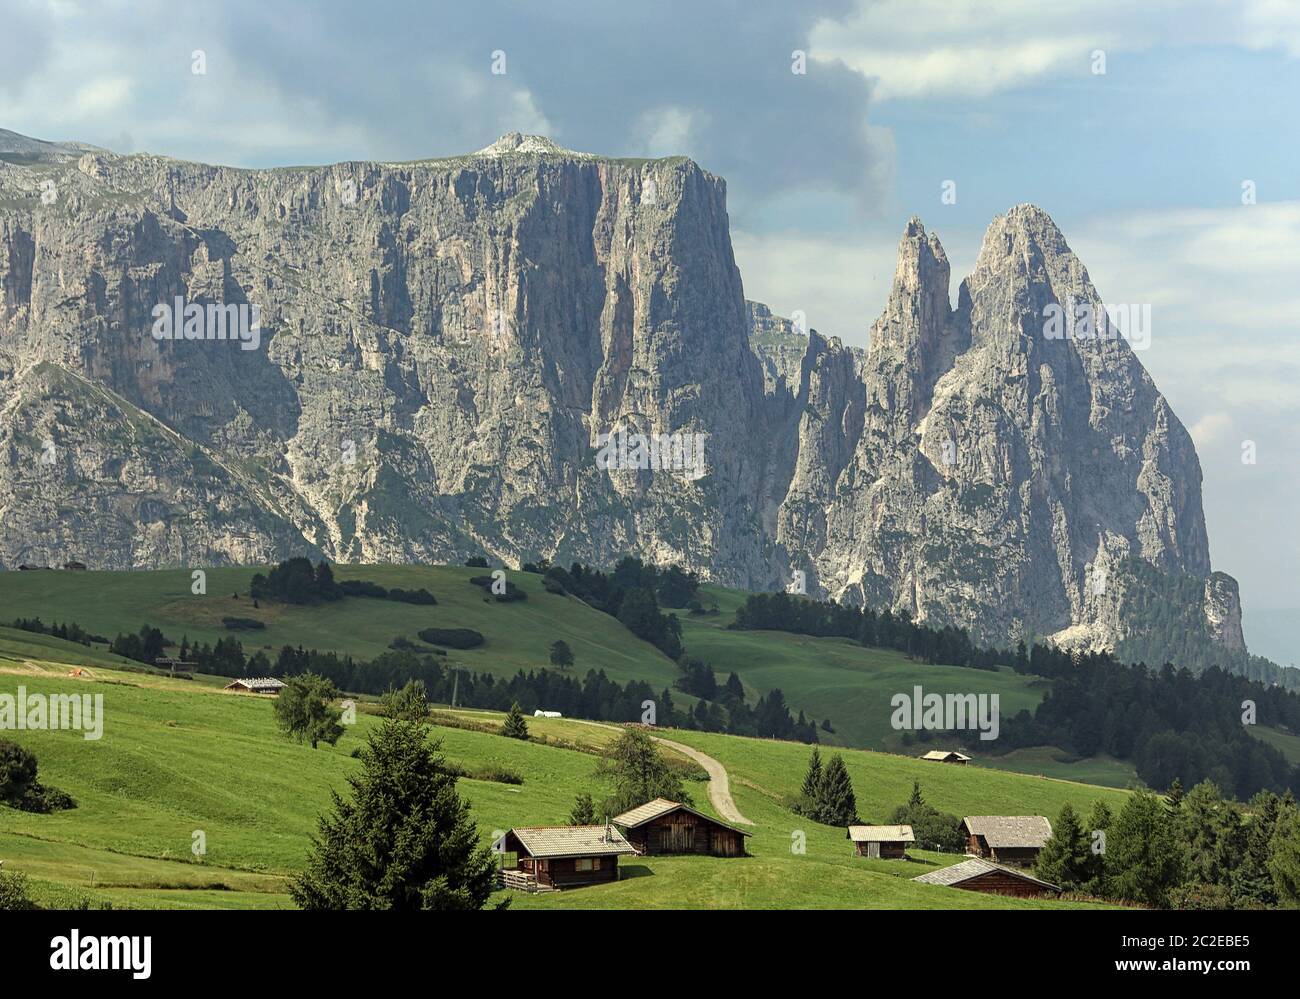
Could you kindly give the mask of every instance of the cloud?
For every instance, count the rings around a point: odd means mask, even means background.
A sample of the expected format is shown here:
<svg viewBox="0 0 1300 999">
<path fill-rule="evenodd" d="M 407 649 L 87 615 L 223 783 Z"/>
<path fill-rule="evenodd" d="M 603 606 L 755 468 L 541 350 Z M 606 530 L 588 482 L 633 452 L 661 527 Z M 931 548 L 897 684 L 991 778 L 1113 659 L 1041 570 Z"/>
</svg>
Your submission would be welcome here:
<svg viewBox="0 0 1300 999">
<path fill-rule="evenodd" d="M 841 63 L 875 82 L 877 100 L 983 97 L 1052 77 L 1090 75 L 1094 51 L 1112 54 L 1143 52 L 1157 46 L 1232 45 L 1253 49 L 1280 48 L 1292 57 L 1300 56 L 1300 9 L 1290 0 L 1151 0 L 1140 5 L 1124 0 L 944 0 L 866 0 L 846 17 L 822 19 L 811 33 L 812 57 L 824 63 Z"/>
<path fill-rule="evenodd" d="M 850 14 L 849 0 L 825 0 L 767 9 L 731 0 L 703 8 L 692 0 L 612 7 L 589 0 L 486 3 L 443 8 L 419 2 L 373 4 L 365 18 L 341 0 L 229 0 L 218 7 L 143 0 L 130 6 L 54 5 L 42 19 L 35 3 L 19 7 L 38 43 L 0 85 L 0 116 L 9 127 L 42 137 L 50 131 L 100 144 L 129 132 L 138 147 L 175 156 L 254 166 L 364 158 L 399 160 L 456 154 L 483 147 L 507 131 L 543 132 L 569 147 L 614 154 L 686 154 L 720 175 L 751 204 L 798 190 L 835 191 L 868 204 L 879 194 L 880 158 L 890 150 L 868 123 L 872 87 L 860 74 L 840 65 L 812 65 L 805 76 L 791 73 L 791 51 L 807 46 L 808 32 L 819 19 Z M 207 73 L 191 74 L 191 53 L 200 48 L 206 55 Z M 505 73 L 493 73 L 496 51 L 505 53 Z M 6 34 L 5 50 L 24 55 Z"/>
</svg>

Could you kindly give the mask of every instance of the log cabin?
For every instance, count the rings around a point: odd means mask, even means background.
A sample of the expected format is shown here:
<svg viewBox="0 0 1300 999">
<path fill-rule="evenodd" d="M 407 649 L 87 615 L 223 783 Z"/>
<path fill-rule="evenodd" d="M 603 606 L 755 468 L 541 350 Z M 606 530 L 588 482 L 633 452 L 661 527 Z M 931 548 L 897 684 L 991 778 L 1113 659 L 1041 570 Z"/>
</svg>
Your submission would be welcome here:
<svg viewBox="0 0 1300 999">
<path fill-rule="evenodd" d="M 626 831 L 627 839 L 639 853 L 649 855 L 678 854 L 695 854 L 727 857 L 744 856 L 746 852 L 744 839 L 749 833 L 704 815 L 686 805 L 660 797 L 615 817 L 612 822 Z"/>
<path fill-rule="evenodd" d="M 911 825 L 887 825 L 883 826 L 861 825 L 850 825 L 848 829 L 848 837 L 852 842 L 857 856 L 881 859 L 907 859 L 906 851 L 907 845 L 916 841 Z"/>
<path fill-rule="evenodd" d="M 959 765 L 966 765 L 972 758 L 957 751 L 932 750 L 922 755 L 920 759 L 927 761 L 931 761 L 949 763 Z"/>
<path fill-rule="evenodd" d="M 502 868 L 501 879 L 506 886 L 528 890 L 565 888 L 616 881 L 619 877 L 618 857 L 637 852 L 611 824 L 593 825 L 512 828 L 494 844 L 494 849 L 504 855 L 515 854 L 516 864 Z"/>
<path fill-rule="evenodd" d="M 229 691 L 278 695 L 287 684 L 277 678 L 259 677 L 257 678 L 244 678 L 238 679 L 222 688 Z"/>
<path fill-rule="evenodd" d="M 1044 816 L 966 816 L 962 821 L 963 832 L 967 839 L 967 853 L 996 862 L 1028 867 L 1033 865 L 1040 851 L 1052 834 L 1050 822 Z"/>
<path fill-rule="evenodd" d="M 1019 897 L 1030 897 L 1048 894 L 1059 894 L 1061 889 L 1026 872 L 980 859 L 970 859 L 957 864 L 913 878 L 915 882 L 939 885 L 986 893 Z"/>
</svg>

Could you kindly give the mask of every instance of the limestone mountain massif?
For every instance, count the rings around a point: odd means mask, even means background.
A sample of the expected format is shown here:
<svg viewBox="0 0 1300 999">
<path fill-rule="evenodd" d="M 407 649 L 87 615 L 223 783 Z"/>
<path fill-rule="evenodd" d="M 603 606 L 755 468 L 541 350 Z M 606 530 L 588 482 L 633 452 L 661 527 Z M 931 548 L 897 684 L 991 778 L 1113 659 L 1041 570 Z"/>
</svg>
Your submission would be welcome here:
<svg viewBox="0 0 1300 999">
<path fill-rule="evenodd" d="M 1188 435 L 1124 338 L 1054 338 L 1044 333 L 1045 306 L 1103 301 L 1049 216 L 1024 204 L 995 219 L 952 308 L 950 268 L 939 240 L 914 218 L 903 233 L 892 291 L 864 352 L 795 326 L 746 298 L 730 244 L 724 182 L 684 157 L 635 161 L 568 152 L 543 137 L 509 135 L 476 154 L 428 161 L 244 170 L 0 134 L 0 563 L 130 568 L 266 562 L 300 552 L 346 562 L 454 562 L 479 553 L 513 566 L 536 557 L 610 564 L 626 553 L 683 565 L 723 584 L 752 589 L 788 588 L 800 572 L 808 592 L 905 612 L 926 623 L 959 625 L 996 644 L 1047 635 L 1089 647 L 1116 646 L 1147 625 L 1142 594 L 1167 582 L 1212 647 L 1243 654 L 1237 584 L 1209 564 L 1198 458 Z M 664 462 L 598 467 L 601 435 L 690 435 L 706 447 L 703 477 Z M 211 337 L 213 317 L 247 315 L 260 317 L 257 345 Z M 157 338 L 157 309 L 196 305 L 193 336 Z"/>
</svg>

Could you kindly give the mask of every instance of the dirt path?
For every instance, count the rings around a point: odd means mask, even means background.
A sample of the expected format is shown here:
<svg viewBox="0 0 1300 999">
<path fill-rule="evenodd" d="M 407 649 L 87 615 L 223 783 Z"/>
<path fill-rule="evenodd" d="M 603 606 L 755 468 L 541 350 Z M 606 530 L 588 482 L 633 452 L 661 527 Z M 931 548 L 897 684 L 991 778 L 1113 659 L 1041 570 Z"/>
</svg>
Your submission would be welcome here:
<svg viewBox="0 0 1300 999">
<path fill-rule="evenodd" d="M 719 761 L 696 749 L 681 743 L 657 736 L 650 735 L 654 741 L 693 760 L 703 767 L 709 775 L 708 792 L 710 801 L 717 812 L 726 821 L 737 824 L 754 825 L 737 808 L 731 795 L 727 771 Z M 622 731 L 618 726 L 578 719 L 569 720 L 614 731 Z"/>
</svg>

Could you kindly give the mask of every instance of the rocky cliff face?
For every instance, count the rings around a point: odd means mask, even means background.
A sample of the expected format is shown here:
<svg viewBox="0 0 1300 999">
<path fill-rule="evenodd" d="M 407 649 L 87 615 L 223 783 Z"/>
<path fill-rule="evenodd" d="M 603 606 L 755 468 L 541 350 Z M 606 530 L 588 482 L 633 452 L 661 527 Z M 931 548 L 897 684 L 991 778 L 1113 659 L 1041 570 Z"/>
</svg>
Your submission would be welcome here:
<svg viewBox="0 0 1300 999">
<path fill-rule="evenodd" d="M 788 585 L 793 569 L 806 572 L 810 592 L 890 606 L 932 623 L 958 623 L 997 643 L 1034 632 L 1105 645 L 1121 636 L 1125 560 L 1204 579 L 1208 627 L 1226 646 L 1241 639 L 1234 583 L 1210 575 L 1197 460 L 1189 438 L 1123 339 L 1052 339 L 1044 334 L 1045 305 L 1101 300 L 1050 218 L 1025 205 L 996 220 L 952 310 L 948 263 L 938 240 L 913 219 L 904 234 L 892 293 L 865 355 L 810 331 L 806 337 L 744 297 L 729 238 L 723 182 L 684 158 L 628 162 L 560 150 L 544 138 L 511 135 L 474 155 L 442 160 L 247 171 L 37 142 L 0 132 L 0 560 L 7 566 L 75 561 L 115 568 L 263 561 L 302 551 L 342 561 L 457 561 L 481 551 L 512 565 L 536 556 L 610 563 L 626 553 L 683 564 L 723 583 L 757 589 Z M 159 307 L 175 304 L 177 339 L 158 336 Z"/>
</svg>

